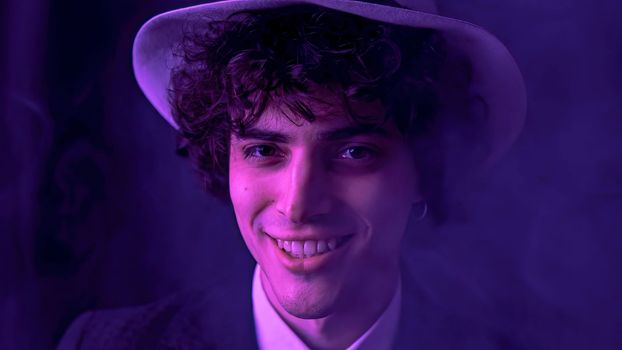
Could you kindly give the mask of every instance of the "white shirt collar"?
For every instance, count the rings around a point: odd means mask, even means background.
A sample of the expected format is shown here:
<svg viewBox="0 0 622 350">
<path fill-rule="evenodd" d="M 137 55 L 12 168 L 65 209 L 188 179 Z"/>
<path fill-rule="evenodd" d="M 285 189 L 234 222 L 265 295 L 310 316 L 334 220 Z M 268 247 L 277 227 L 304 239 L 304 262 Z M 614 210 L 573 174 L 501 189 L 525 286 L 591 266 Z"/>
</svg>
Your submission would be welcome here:
<svg viewBox="0 0 622 350">
<path fill-rule="evenodd" d="M 281 318 L 270 303 L 261 284 L 259 265 L 256 265 L 253 278 L 252 295 L 254 319 L 259 350 L 276 349 L 301 350 L 310 349 L 289 327 Z M 396 334 L 399 321 L 401 300 L 401 279 L 393 297 L 387 308 L 370 328 L 345 350 L 386 350 L 390 349 Z"/>
</svg>

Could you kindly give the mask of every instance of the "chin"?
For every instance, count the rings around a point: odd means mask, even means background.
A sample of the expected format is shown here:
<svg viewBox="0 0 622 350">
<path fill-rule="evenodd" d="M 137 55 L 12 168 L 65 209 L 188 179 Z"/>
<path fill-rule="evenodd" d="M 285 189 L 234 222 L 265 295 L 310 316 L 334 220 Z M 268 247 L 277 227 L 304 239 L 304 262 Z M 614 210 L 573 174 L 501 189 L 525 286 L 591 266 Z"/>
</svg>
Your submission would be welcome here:
<svg viewBox="0 0 622 350">
<path fill-rule="evenodd" d="M 291 315 L 301 319 L 318 319 L 326 317 L 334 312 L 334 303 L 324 300 L 315 300 L 311 303 L 306 300 L 303 302 L 300 300 L 286 298 L 282 301 L 279 301 L 284 310 Z"/>
<path fill-rule="evenodd" d="M 302 286 L 290 288 L 290 291 L 278 290 L 275 291 L 276 296 L 282 308 L 288 313 L 298 318 L 305 319 L 317 319 L 326 317 L 335 312 L 338 300 L 340 287 L 336 289 L 334 285 L 319 286 L 315 285 L 309 285 L 302 287 Z"/>
</svg>

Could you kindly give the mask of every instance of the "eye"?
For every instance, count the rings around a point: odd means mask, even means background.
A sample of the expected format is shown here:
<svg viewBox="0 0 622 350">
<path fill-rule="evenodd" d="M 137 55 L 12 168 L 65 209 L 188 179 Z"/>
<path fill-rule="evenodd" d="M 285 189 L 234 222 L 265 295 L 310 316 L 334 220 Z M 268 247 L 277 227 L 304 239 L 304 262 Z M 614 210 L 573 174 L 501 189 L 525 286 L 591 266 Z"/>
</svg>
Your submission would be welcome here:
<svg viewBox="0 0 622 350">
<path fill-rule="evenodd" d="M 243 151 L 244 159 L 254 158 L 260 160 L 278 155 L 276 148 L 269 145 L 261 144 L 263 145 L 256 145 L 247 147 Z"/>
<path fill-rule="evenodd" d="M 361 146 L 353 146 L 345 149 L 340 153 L 339 157 L 340 159 L 361 160 L 368 160 L 373 157 L 376 153 L 376 151 L 370 148 Z"/>
</svg>

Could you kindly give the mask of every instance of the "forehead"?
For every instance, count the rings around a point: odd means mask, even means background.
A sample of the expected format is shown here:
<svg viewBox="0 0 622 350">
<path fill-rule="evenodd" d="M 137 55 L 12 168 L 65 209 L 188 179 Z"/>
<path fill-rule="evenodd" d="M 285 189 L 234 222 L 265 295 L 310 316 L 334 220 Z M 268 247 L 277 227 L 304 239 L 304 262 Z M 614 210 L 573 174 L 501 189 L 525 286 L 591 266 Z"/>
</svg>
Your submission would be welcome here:
<svg viewBox="0 0 622 350">
<path fill-rule="evenodd" d="M 403 140 L 403 137 L 392 120 L 387 120 L 383 123 L 363 124 L 355 121 L 347 115 L 342 113 L 334 113 L 319 115 L 312 121 L 308 121 L 300 117 L 294 117 L 272 108 L 265 111 L 260 118 L 254 125 L 247 128 L 240 134 L 233 133 L 232 141 L 235 142 L 249 139 L 262 140 L 267 142 L 286 143 L 290 144 L 312 142 L 333 142 L 362 137 L 372 138 L 387 142 Z"/>
<path fill-rule="evenodd" d="M 234 133 L 234 138 L 251 138 L 270 139 L 270 132 L 285 136 L 283 138 L 277 137 L 269 141 L 286 142 L 291 142 L 294 137 L 304 137 L 317 140 L 334 140 L 357 136 L 377 136 L 386 139 L 401 139 L 402 137 L 392 118 L 386 118 L 384 107 L 380 101 L 347 101 L 342 97 L 343 93 L 329 88 L 324 87 L 315 89 L 312 95 L 301 98 L 293 103 L 304 103 L 313 116 L 313 120 L 308 120 L 290 108 L 286 103 L 271 102 L 254 123 L 243 128 L 243 133 Z"/>
</svg>

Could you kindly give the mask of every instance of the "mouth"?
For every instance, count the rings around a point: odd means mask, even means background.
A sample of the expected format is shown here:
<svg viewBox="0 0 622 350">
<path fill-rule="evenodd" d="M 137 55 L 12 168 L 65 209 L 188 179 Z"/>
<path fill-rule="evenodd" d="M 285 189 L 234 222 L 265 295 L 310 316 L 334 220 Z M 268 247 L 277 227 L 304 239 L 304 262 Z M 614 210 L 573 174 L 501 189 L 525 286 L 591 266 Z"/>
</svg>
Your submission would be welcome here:
<svg viewBox="0 0 622 350">
<path fill-rule="evenodd" d="M 348 235 L 340 237 L 323 240 L 286 240 L 276 239 L 268 235 L 267 235 L 276 245 L 280 250 L 290 257 L 296 259 L 306 259 L 318 256 L 329 254 L 343 247 L 354 235 Z"/>
<path fill-rule="evenodd" d="M 274 249 L 274 256 L 284 268 L 295 274 L 306 275 L 323 271 L 328 268 L 341 266 L 340 262 L 347 256 L 348 248 L 354 240 L 356 234 L 352 234 L 321 240 L 283 240 L 272 237 L 268 233 L 263 232 L 270 242 L 270 246 Z"/>
</svg>

